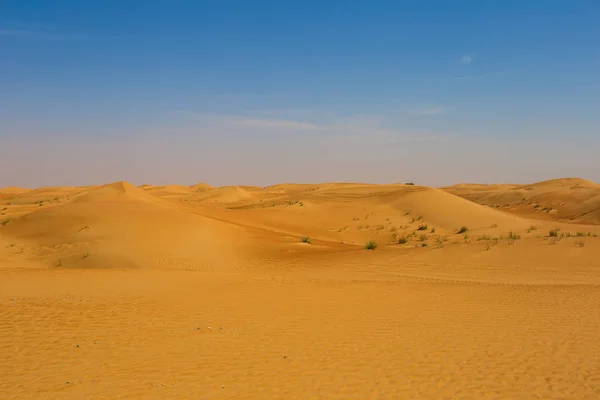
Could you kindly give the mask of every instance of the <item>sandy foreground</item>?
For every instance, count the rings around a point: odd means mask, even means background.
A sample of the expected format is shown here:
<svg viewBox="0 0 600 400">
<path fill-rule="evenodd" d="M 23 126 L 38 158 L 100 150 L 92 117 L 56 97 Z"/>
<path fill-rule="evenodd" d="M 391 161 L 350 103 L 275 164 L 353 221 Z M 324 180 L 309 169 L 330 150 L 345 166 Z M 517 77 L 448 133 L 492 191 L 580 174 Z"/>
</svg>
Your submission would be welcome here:
<svg viewBox="0 0 600 400">
<path fill-rule="evenodd" d="M 504 206 L 516 187 L 489 187 L 490 195 L 478 185 L 444 190 L 414 186 L 341 184 L 279 185 L 267 188 L 191 186 L 134 186 L 123 182 L 86 188 L 0 189 L 0 399 L 600 399 L 600 226 L 593 222 L 595 206 L 589 199 L 581 210 L 567 200 L 569 191 L 594 193 L 594 184 L 569 181 L 547 183 Z M 534 204 L 542 201 L 547 212 L 537 219 Z M 373 252 L 363 247 L 370 239 L 379 245 Z"/>
</svg>

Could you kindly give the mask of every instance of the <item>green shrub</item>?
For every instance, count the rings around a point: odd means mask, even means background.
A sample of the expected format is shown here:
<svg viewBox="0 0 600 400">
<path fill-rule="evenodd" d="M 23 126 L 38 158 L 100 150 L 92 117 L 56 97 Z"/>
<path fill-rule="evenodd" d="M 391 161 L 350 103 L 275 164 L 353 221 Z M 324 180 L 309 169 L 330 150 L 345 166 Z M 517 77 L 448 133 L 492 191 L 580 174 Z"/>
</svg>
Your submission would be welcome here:
<svg viewBox="0 0 600 400">
<path fill-rule="evenodd" d="M 311 239 L 308 237 L 303 237 L 301 240 L 302 243 L 305 243 L 310 244 L 311 243 Z"/>
<path fill-rule="evenodd" d="M 376 249 L 378 245 L 377 244 L 376 242 L 371 240 L 366 243 L 364 247 L 367 250 L 372 250 Z"/>
</svg>

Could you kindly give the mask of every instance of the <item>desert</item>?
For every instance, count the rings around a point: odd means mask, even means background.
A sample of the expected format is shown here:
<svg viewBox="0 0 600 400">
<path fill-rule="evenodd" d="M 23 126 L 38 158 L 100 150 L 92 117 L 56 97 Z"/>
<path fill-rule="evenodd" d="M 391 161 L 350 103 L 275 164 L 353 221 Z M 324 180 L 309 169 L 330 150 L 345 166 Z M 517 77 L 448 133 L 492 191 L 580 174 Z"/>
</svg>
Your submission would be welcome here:
<svg viewBox="0 0 600 400">
<path fill-rule="evenodd" d="M 266 187 L 193 185 L 137 186 L 123 181 L 89 187 L 0 188 L 0 367 L 2 399 L 195 399 L 199 398 L 224 399 L 400 399 L 600 399 L 600 184 L 575 178 L 565 178 L 524 185 L 489 185 L 465 184 L 436 188 L 417 185 L 348 183 L 280 184 Z"/>
</svg>

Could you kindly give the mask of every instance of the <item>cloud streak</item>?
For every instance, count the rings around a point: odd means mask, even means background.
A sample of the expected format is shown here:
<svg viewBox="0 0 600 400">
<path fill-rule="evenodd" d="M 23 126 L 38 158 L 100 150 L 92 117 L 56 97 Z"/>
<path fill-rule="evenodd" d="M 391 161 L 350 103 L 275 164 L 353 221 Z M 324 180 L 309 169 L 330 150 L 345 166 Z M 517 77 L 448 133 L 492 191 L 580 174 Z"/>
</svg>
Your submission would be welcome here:
<svg viewBox="0 0 600 400">
<path fill-rule="evenodd" d="M 74 40 L 85 39 L 87 35 L 77 34 L 55 33 L 51 32 L 34 30 L 20 29 L 0 28 L 0 38 L 23 38 L 55 40 Z"/>
<path fill-rule="evenodd" d="M 293 131 L 314 130 L 318 129 L 317 125 L 307 122 L 302 122 L 290 120 L 272 119 L 255 119 L 243 118 L 239 119 L 236 117 L 232 117 L 230 123 L 240 126 L 253 128 L 270 129 L 289 130 Z"/>
<path fill-rule="evenodd" d="M 422 108 L 418 108 L 407 110 L 407 114 L 415 116 L 424 116 L 439 115 L 447 113 L 447 108 L 443 107 L 424 107 Z"/>
<path fill-rule="evenodd" d="M 467 54 L 468 55 L 463 55 L 460 59 L 461 64 L 466 65 L 470 65 L 473 60 L 472 56 Z"/>
</svg>

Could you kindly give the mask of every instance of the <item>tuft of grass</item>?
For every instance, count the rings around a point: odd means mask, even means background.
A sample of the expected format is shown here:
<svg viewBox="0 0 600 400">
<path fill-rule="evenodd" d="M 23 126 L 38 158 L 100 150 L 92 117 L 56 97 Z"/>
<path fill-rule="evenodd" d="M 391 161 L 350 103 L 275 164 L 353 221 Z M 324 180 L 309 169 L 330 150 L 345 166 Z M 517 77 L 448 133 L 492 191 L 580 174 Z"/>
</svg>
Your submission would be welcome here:
<svg viewBox="0 0 600 400">
<path fill-rule="evenodd" d="M 82 259 L 86 259 L 86 258 L 90 257 L 90 253 L 89 252 L 85 252 L 82 257 Z"/>
<path fill-rule="evenodd" d="M 480 236 L 477 239 L 477 241 L 491 240 L 491 236 L 485 234 Z"/>
<path fill-rule="evenodd" d="M 575 243 L 575 247 L 584 247 L 585 245 L 585 241 L 583 240 L 577 240 Z"/>
<path fill-rule="evenodd" d="M 537 230 L 537 227 L 535 225 L 531 225 L 528 230 L 528 233 L 532 233 L 530 232 Z"/>
<path fill-rule="evenodd" d="M 552 230 L 549 233 L 549 237 L 555 237 L 553 238 L 559 237 L 560 228 L 556 228 Z"/>
<path fill-rule="evenodd" d="M 583 232 L 576 232 L 575 236 L 578 237 L 583 237 L 587 235 Z"/>
<path fill-rule="evenodd" d="M 381 224 L 379 225 L 378 225 L 374 228 L 377 230 L 382 230 L 386 227 L 385 226 Z"/>
<path fill-rule="evenodd" d="M 467 232 L 468 230 L 469 229 L 465 226 L 462 226 L 462 227 L 458 229 L 457 234 L 461 234 Z"/>
<path fill-rule="evenodd" d="M 12 221 L 9 219 L 5 219 L 1 221 L 0 222 L 0 226 L 4 226 L 9 224 Z"/>
<path fill-rule="evenodd" d="M 443 237 L 438 235 L 435 240 L 437 249 L 438 248 L 443 248 L 444 246 L 444 239 Z"/>
<path fill-rule="evenodd" d="M 303 237 L 301 240 L 302 243 L 305 243 L 310 244 L 311 243 L 311 239 L 308 237 Z"/>
<path fill-rule="evenodd" d="M 424 242 L 428 240 L 428 235 L 424 234 L 423 234 L 419 236 L 419 240 L 422 242 Z"/>
<path fill-rule="evenodd" d="M 428 229 L 428 226 L 426 224 L 422 224 L 418 226 L 417 230 L 419 231 L 423 231 Z"/>
<path fill-rule="evenodd" d="M 428 247 L 428 244 L 426 242 L 422 242 L 424 243 L 421 243 L 421 247 Z"/>
<path fill-rule="evenodd" d="M 516 233 L 512 231 L 510 231 L 507 238 L 509 239 L 507 240 L 517 240 L 521 239 L 521 236 Z"/>
<path fill-rule="evenodd" d="M 377 247 L 378 246 L 376 242 L 371 240 L 366 243 L 364 247 L 367 250 L 375 250 Z"/>
<path fill-rule="evenodd" d="M 407 237 L 405 236 L 403 236 L 398 239 L 398 244 L 406 244 L 408 241 Z"/>
<path fill-rule="evenodd" d="M 390 229 L 391 232 L 396 232 L 397 230 L 398 229 L 394 226 L 393 225 Z"/>
<path fill-rule="evenodd" d="M 432 234 L 436 232 L 436 231 L 435 227 L 431 229 L 430 232 L 431 234 L 432 232 Z"/>
</svg>

